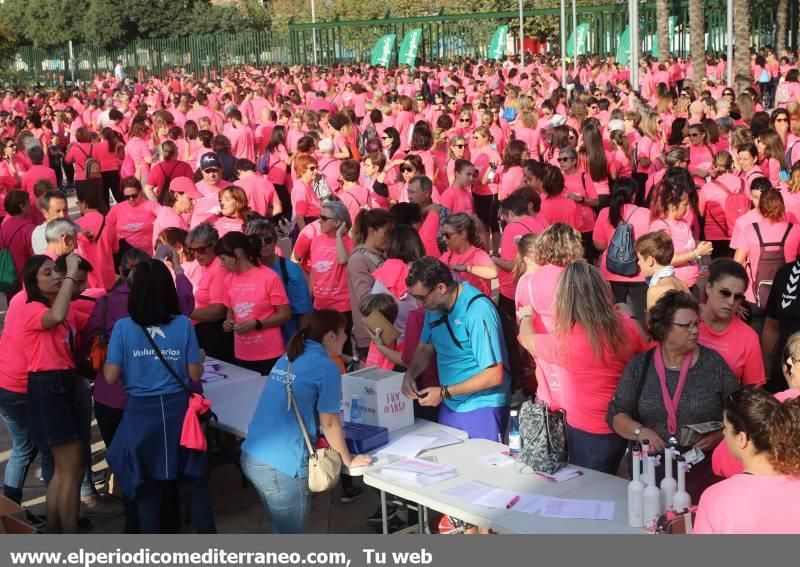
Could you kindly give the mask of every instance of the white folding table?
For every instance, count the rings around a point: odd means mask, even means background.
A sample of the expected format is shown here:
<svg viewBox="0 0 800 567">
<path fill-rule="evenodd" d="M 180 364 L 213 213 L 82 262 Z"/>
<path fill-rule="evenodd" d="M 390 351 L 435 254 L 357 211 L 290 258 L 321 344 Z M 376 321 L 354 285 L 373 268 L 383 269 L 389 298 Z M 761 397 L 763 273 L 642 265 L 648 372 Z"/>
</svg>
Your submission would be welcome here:
<svg viewBox="0 0 800 567">
<path fill-rule="evenodd" d="M 482 456 L 508 450 L 507 446 L 483 439 L 471 439 L 461 444 L 435 449 L 422 454 L 420 458 L 430 458 L 441 464 L 454 466 L 458 473 L 457 477 L 426 487 L 419 487 L 381 473 L 380 467 L 372 467 L 363 474 L 365 484 L 404 499 L 416 502 L 420 507 L 433 509 L 481 528 L 491 529 L 499 533 L 521 534 L 526 533 L 647 533 L 643 530 L 629 527 L 627 523 L 627 482 L 620 478 L 576 466 L 583 472 L 582 476 L 560 483 L 549 481 L 536 475 L 517 472 L 518 465 L 493 466 L 480 460 Z M 443 492 L 467 482 L 477 480 L 495 487 L 534 493 L 546 496 L 615 501 L 614 520 L 580 520 L 545 518 L 538 515 L 484 507 L 444 495 Z M 385 520 L 385 506 L 382 498 L 382 510 Z"/>
</svg>

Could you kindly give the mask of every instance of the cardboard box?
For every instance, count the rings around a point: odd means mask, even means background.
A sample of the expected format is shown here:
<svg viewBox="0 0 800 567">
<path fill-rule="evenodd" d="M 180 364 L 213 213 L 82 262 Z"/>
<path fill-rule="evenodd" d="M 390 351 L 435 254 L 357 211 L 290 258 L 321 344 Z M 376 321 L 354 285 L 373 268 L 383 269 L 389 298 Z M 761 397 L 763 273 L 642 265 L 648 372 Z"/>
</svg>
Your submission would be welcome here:
<svg viewBox="0 0 800 567">
<path fill-rule="evenodd" d="M 391 432 L 414 425 L 413 402 L 405 397 L 401 391 L 404 374 L 374 367 L 369 367 L 343 375 L 342 380 L 342 394 L 345 407 L 345 419 L 350 422 L 350 411 L 353 394 L 358 396 L 362 416 L 360 422 L 370 425 L 385 427 Z"/>
<path fill-rule="evenodd" d="M 26 511 L 20 505 L 4 496 L 0 495 L 0 524 L 4 533 L 11 534 L 32 534 L 37 533 L 37 529 L 29 522 Z"/>
</svg>

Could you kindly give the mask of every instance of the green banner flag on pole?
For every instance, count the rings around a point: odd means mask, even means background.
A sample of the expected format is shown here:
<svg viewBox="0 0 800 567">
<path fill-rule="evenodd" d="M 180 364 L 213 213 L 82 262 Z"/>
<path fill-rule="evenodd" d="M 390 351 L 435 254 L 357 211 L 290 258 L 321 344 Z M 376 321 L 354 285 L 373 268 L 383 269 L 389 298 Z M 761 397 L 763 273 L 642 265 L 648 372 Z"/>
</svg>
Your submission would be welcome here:
<svg viewBox="0 0 800 567">
<path fill-rule="evenodd" d="M 412 68 L 415 67 L 417 56 L 422 39 L 422 28 L 415 28 L 406 33 L 400 48 L 398 58 L 398 65 L 406 65 Z"/>
<path fill-rule="evenodd" d="M 619 39 L 616 56 L 616 62 L 623 65 L 627 65 L 629 61 L 631 50 L 630 29 L 628 25 L 625 29 Z"/>
<path fill-rule="evenodd" d="M 390 66 L 393 59 L 396 42 L 397 34 L 387 34 L 378 39 L 372 51 L 371 58 L 371 65 L 376 66 L 382 66 L 386 68 Z"/>
<path fill-rule="evenodd" d="M 578 25 L 575 31 L 574 30 L 568 40 L 566 49 L 569 57 L 574 57 L 586 53 L 586 48 L 589 30 L 589 23 L 583 23 Z M 577 40 L 577 49 L 573 48 Z"/>
<path fill-rule="evenodd" d="M 670 16 L 668 19 L 668 32 L 669 42 L 670 48 L 666 50 L 668 54 L 671 50 L 671 47 L 675 33 L 676 25 L 677 27 L 678 16 Z M 653 57 L 658 58 L 659 56 L 659 46 L 658 33 L 656 32 L 653 38 L 652 48 L 651 53 Z"/>
<path fill-rule="evenodd" d="M 488 59 L 501 60 L 504 58 L 506 47 L 508 31 L 508 25 L 503 25 L 498 27 L 491 40 L 487 56 Z"/>
</svg>

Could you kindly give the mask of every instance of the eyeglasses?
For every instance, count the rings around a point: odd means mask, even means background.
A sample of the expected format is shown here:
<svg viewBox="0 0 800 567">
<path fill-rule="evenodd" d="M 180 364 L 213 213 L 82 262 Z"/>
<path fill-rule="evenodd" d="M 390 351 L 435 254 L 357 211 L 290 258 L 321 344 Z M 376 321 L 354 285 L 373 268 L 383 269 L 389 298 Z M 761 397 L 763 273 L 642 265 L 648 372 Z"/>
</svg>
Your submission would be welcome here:
<svg viewBox="0 0 800 567">
<path fill-rule="evenodd" d="M 466 145 L 464 144 L 453 144 L 452 147 L 456 148 L 460 148 L 462 149 L 466 147 Z"/>
<path fill-rule="evenodd" d="M 565 163 L 574 160 L 574 158 L 568 157 L 560 157 L 556 160 L 560 163 Z"/>
<path fill-rule="evenodd" d="M 733 297 L 735 302 L 740 302 L 744 301 L 745 297 L 745 293 L 737 293 L 735 294 L 729 290 L 722 288 L 717 290 L 722 297 L 726 299 Z"/>
<path fill-rule="evenodd" d="M 213 245 L 209 244 L 208 245 L 195 247 L 186 247 L 186 250 L 192 253 L 197 253 L 205 251 L 212 247 L 212 246 Z"/>
<path fill-rule="evenodd" d="M 125 194 L 124 197 L 129 201 L 134 201 L 139 197 L 139 193 L 138 192 L 134 194 Z"/>
<path fill-rule="evenodd" d="M 425 301 L 430 294 L 435 290 L 435 288 L 428 291 L 428 292 L 423 295 L 410 294 L 413 298 L 419 302 L 425 302 Z"/>
<path fill-rule="evenodd" d="M 319 218 L 320 221 L 333 221 L 338 220 L 334 217 L 329 217 L 324 215 L 320 215 Z"/>
<path fill-rule="evenodd" d="M 467 123 L 471 122 L 471 119 L 467 118 L 462 118 L 458 120 L 463 123 Z"/>
<path fill-rule="evenodd" d="M 683 330 L 688 330 L 695 329 L 699 328 L 699 321 L 697 318 L 693 321 L 685 323 L 680 323 L 673 320 L 673 325 L 685 329 Z"/>
<path fill-rule="evenodd" d="M 401 167 L 401 172 L 404 173 L 411 173 L 415 172 L 415 168 L 411 167 Z"/>
</svg>

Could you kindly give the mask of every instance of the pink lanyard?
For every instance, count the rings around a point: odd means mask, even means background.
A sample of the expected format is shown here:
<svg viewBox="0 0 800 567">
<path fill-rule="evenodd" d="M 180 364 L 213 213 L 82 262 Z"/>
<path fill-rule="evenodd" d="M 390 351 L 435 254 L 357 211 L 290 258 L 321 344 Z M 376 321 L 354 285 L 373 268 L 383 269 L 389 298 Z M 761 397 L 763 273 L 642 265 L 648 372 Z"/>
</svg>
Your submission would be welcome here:
<svg viewBox="0 0 800 567">
<path fill-rule="evenodd" d="M 660 344 L 655 349 L 654 363 L 660 383 L 663 401 L 667 414 L 667 426 L 669 434 L 674 437 L 677 433 L 677 411 L 680 401 L 682 392 L 685 385 L 693 356 L 691 351 L 684 356 L 679 374 L 679 378 L 674 397 L 670 397 L 667 387 L 666 378 L 666 371 L 661 353 Z"/>
</svg>

